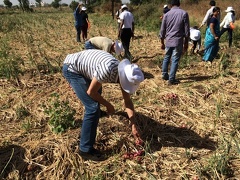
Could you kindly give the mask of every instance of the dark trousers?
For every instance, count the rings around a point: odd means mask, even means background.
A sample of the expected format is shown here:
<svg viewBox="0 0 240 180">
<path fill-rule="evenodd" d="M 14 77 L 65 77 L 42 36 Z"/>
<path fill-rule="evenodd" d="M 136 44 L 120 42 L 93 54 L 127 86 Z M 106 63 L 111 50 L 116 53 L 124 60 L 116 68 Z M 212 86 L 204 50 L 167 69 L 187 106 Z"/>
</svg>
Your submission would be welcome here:
<svg viewBox="0 0 240 180">
<path fill-rule="evenodd" d="M 87 38 L 87 36 L 88 24 L 84 24 L 86 25 L 81 26 L 82 35 L 82 39 L 85 41 Z"/>
<path fill-rule="evenodd" d="M 77 27 L 76 28 L 77 34 L 76 38 L 77 42 L 81 42 L 80 36 L 81 34 L 81 27 L 79 26 Z"/>
<path fill-rule="evenodd" d="M 132 57 L 132 56 L 129 50 L 131 37 L 132 37 L 132 32 L 131 28 L 123 28 L 121 31 L 120 37 L 124 50 L 124 58 L 126 58 L 130 60 L 131 63 Z"/>
<path fill-rule="evenodd" d="M 232 34 L 233 30 L 229 28 L 222 28 L 219 35 L 219 39 L 222 35 L 222 34 L 226 32 L 227 31 L 228 31 L 228 35 L 229 45 L 230 48 L 232 45 Z"/>
</svg>

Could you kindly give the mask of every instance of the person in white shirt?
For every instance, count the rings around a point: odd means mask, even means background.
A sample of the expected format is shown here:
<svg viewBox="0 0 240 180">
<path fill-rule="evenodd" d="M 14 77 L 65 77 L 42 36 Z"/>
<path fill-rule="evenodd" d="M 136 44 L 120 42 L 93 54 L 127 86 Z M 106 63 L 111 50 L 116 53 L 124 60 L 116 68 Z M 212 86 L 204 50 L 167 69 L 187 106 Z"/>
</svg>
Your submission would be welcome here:
<svg viewBox="0 0 240 180">
<path fill-rule="evenodd" d="M 223 33 L 225 33 L 227 30 L 228 32 L 229 47 L 233 46 L 232 45 L 232 36 L 233 30 L 231 26 L 230 25 L 230 24 L 235 22 L 235 9 L 234 11 L 233 7 L 228 7 L 227 10 L 224 11 L 227 12 L 227 13 L 224 18 L 220 25 L 221 28 L 222 26 L 222 29 L 221 29 L 219 37 L 221 37 Z"/>
<path fill-rule="evenodd" d="M 132 61 L 132 56 L 129 50 L 130 46 L 130 41 L 133 36 L 134 38 L 134 18 L 132 13 L 128 11 L 128 7 L 125 5 L 123 5 L 121 6 L 122 12 L 119 17 L 120 21 L 121 19 L 120 29 L 118 34 L 118 38 L 120 38 L 123 45 L 124 51 L 125 49 L 124 56 L 124 57 Z"/>
<path fill-rule="evenodd" d="M 209 4 L 211 7 L 206 13 L 204 18 L 199 28 L 199 29 L 206 24 L 207 24 L 207 27 L 209 25 L 209 21 L 213 13 L 213 9 L 216 5 L 216 2 L 213 0 L 211 0 Z M 218 16 L 218 20 L 220 21 L 220 13 Z"/>
<path fill-rule="evenodd" d="M 193 45 L 191 49 L 191 53 L 192 55 L 197 47 L 197 54 L 200 50 L 201 44 L 201 34 L 200 30 L 198 30 L 197 26 L 193 26 L 195 27 L 190 27 L 190 41 L 191 41 Z"/>
</svg>

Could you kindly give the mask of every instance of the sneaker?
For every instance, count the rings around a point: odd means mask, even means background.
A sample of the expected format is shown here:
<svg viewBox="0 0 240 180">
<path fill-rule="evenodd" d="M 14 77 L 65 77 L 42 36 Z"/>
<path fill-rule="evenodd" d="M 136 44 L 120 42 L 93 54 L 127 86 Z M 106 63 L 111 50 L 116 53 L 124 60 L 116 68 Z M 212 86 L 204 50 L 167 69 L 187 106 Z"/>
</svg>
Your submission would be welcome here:
<svg viewBox="0 0 240 180">
<path fill-rule="evenodd" d="M 169 79 L 168 84 L 169 85 L 176 85 L 180 83 L 180 81 L 179 80 L 175 80 L 171 81 Z"/>
<path fill-rule="evenodd" d="M 80 150 L 79 154 L 80 154 L 81 157 L 85 160 L 100 161 L 102 161 L 106 159 L 101 153 L 101 152 L 95 149 L 93 149 L 89 152 L 84 152 Z"/>
</svg>

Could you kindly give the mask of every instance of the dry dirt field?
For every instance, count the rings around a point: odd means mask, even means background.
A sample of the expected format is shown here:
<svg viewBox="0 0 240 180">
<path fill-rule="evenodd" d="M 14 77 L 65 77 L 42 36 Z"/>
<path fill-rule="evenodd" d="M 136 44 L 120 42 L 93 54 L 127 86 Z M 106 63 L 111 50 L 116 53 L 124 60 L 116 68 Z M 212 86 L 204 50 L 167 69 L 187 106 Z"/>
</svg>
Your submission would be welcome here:
<svg viewBox="0 0 240 180">
<path fill-rule="evenodd" d="M 211 66 L 202 62 L 199 55 L 185 55 L 182 59 L 177 75 L 181 83 L 175 86 L 168 86 L 166 81 L 161 80 L 161 63 L 164 53 L 160 48 L 160 42 L 157 36 L 158 30 L 154 32 L 149 32 L 136 28 L 136 36 L 131 43 L 131 51 L 135 59 L 134 60 L 144 71 L 145 79 L 136 93 L 132 97 L 135 107 L 137 120 L 145 143 L 143 147 L 145 155 L 140 158 L 126 159 L 122 157 L 125 153 L 136 150 L 126 114 L 123 107 L 119 85 L 109 84 L 103 84 L 103 95 L 114 104 L 117 112 L 114 116 L 100 118 L 96 146 L 107 155 L 108 159 L 102 162 L 83 161 L 78 154 L 79 133 L 83 114 L 83 107 L 72 91 L 59 70 L 66 55 L 83 49 L 83 44 L 75 42 L 75 30 L 73 26 L 73 18 L 71 13 L 40 14 L 26 15 L 10 14 L 8 20 L 15 21 L 14 29 L 9 29 L 8 33 L 0 31 L 1 43 L 1 53 L 9 52 L 7 57 L 2 55 L 0 60 L 20 57 L 25 63 L 18 66 L 25 72 L 17 79 L 8 80 L 4 78 L 0 79 L 0 179 L 133 179 L 140 180 L 151 179 L 189 179 L 193 180 L 208 179 L 240 179 L 240 173 L 240 80 L 240 53 L 239 44 L 235 42 L 234 48 L 227 48 L 225 43 L 220 44 L 219 58 L 214 60 Z M 60 101 L 69 101 L 69 105 L 76 110 L 75 119 L 77 126 L 61 134 L 56 134 L 52 132 L 48 123 L 49 118 L 45 112 L 46 108 L 51 106 L 53 93 L 58 93 Z M 116 39 L 116 24 L 111 20 L 93 14 L 90 15 L 91 27 L 89 31 L 89 37 L 101 35 Z M 6 26 L 9 21 L 5 21 Z"/>
</svg>

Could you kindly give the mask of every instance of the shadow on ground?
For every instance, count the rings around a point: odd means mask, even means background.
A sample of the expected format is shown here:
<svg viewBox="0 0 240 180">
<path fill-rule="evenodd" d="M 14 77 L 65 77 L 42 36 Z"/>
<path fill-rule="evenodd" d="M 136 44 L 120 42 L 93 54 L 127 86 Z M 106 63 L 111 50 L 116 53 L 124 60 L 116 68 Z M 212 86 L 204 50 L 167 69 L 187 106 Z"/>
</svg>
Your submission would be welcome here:
<svg viewBox="0 0 240 180">
<path fill-rule="evenodd" d="M 198 149 L 202 149 L 215 150 L 217 145 L 216 142 L 213 141 L 207 137 L 202 137 L 195 132 L 190 128 L 176 127 L 171 125 L 163 124 L 162 124 L 151 118 L 142 114 L 143 113 L 136 113 L 136 115 L 137 123 L 141 131 L 142 136 L 141 136 L 144 141 L 149 143 L 149 147 L 152 152 L 158 151 L 163 147 L 176 147 L 191 148 L 193 147 Z M 122 112 L 117 113 L 126 117 L 127 117 L 126 113 Z"/>
<path fill-rule="evenodd" d="M 201 76 L 198 74 L 191 74 L 186 77 L 182 78 L 178 78 L 178 80 L 182 80 L 195 81 L 200 81 L 209 80 L 213 78 L 212 76 Z"/>
<path fill-rule="evenodd" d="M 22 176 L 27 166 L 27 164 L 24 160 L 25 153 L 25 149 L 23 147 L 16 145 L 7 145 L 9 146 L 0 147 L 0 179 L 4 179 L 4 178 L 8 177 L 9 173 L 11 173 L 14 169 L 15 171 L 17 170 L 20 176 L 19 179 Z"/>
</svg>

